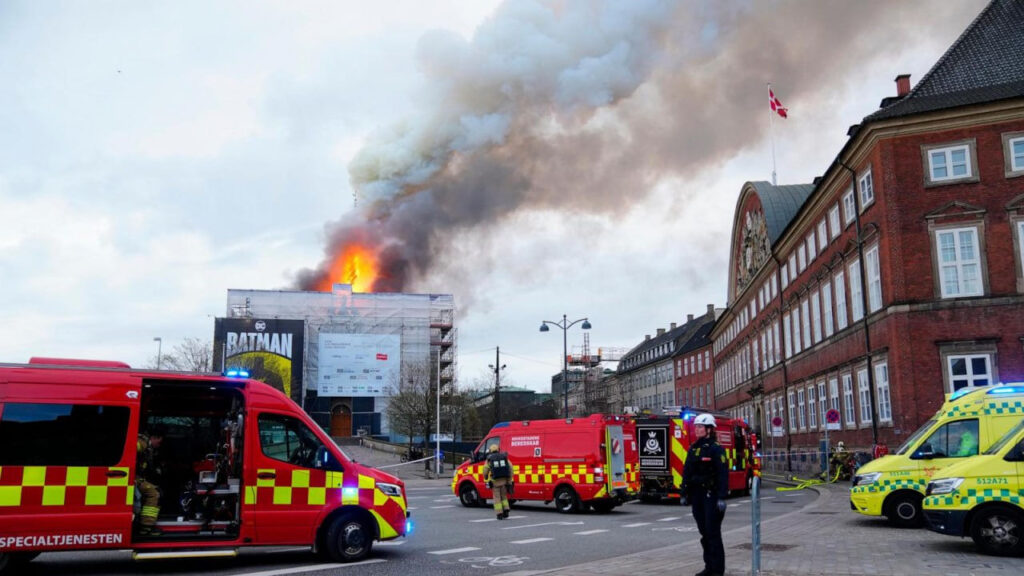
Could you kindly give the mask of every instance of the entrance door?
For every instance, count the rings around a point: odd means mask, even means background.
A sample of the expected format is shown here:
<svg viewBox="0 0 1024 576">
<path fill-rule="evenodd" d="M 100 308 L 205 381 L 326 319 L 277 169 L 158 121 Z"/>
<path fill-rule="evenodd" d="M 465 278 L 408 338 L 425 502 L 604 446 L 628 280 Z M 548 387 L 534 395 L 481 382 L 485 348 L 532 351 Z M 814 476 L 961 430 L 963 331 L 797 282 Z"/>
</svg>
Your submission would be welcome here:
<svg viewBox="0 0 1024 576">
<path fill-rule="evenodd" d="M 338 405 L 333 409 L 330 424 L 330 435 L 333 437 L 350 437 L 352 434 L 352 417 L 350 409 L 343 405 Z"/>
</svg>

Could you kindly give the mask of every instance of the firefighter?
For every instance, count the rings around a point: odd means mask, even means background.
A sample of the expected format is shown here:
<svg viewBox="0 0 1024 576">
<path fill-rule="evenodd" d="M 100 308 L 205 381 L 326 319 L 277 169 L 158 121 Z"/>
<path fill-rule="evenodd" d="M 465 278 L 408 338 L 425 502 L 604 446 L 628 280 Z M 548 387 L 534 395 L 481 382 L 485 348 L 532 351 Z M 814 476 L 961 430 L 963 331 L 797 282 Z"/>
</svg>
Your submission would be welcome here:
<svg viewBox="0 0 1024 576">
<path fill-rule="evenodd" d="M 162 443 L 164 436 L 164 430 L 158 426 L 152 426 L 147 433 L 139 433 L 137 443 L 136 477 L 135 484 L 141 496 L 141 509 L 137 531 L 138 536 L 156 536 L 162 533 L 156 525 L 160 508 L 160 491 L 154 482 L 157 480 L 158 470 L 156 459 L 156 452 Z"/>
<path fill-rule="evenodd" d="M 714 417 L 710 414 L 705 413 L 697 416 L 694 421 L 694 430 L 698 440 L 689 449 L 684 467 L 683 490 L 689 501 L 700 533 L 705 568 L 695 576 L 721 576 L 725 570 L 725 555 L 721 532 L 721 527 L 726 508 L 725 498 L 728 492 L 728 467 L 724 449 L 717 443 Z"/>
<path fill-rule="evenodd" d="M 507 495 L 513 491 L 513 466 L 506 453 L 499 451 L 498 444 L 493 444 L 490 448 L 483 471 L 487 486 L 493 493 L 493 505 L 498 520 L 508 518 L 510 507 Z"/>
</svg>

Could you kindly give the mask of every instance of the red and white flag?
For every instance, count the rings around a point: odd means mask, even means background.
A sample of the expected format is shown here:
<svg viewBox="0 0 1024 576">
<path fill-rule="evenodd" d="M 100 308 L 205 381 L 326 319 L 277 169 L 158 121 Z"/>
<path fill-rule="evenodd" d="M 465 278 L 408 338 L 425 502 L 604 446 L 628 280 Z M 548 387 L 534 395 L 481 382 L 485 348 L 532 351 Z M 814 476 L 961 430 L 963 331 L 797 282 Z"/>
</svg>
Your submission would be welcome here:
<svg viewBox="0 0 1024 576">
<path fill-rule="evenodd" d="M 774 94 L 771 88 L 769 86 L 769 98 L 770 106 L 771 110 L 775 112 L 780 116 L 784 118 L 788 118 L 788 109 L 782 105 L 782 104 L 779 100 Z"/>
</svg>

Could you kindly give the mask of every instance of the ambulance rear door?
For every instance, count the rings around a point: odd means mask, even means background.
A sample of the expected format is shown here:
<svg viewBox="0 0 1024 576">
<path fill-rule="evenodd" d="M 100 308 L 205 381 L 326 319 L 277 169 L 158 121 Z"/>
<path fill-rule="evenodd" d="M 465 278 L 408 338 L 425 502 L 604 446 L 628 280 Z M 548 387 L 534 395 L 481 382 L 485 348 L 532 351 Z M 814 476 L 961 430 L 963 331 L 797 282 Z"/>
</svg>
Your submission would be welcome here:
<svg viewBox="0 0 1024 576">
<path fill-rule="evenodd" d="M 622 426 L 609 424 L 605 428 L 605 444 L 606 452 L 605 459 L 608 469 L 607 474 L 609 490 L 627 489 L 628 485 L 626 476 L 625 453 L 625 439 Z"/>
</svg>

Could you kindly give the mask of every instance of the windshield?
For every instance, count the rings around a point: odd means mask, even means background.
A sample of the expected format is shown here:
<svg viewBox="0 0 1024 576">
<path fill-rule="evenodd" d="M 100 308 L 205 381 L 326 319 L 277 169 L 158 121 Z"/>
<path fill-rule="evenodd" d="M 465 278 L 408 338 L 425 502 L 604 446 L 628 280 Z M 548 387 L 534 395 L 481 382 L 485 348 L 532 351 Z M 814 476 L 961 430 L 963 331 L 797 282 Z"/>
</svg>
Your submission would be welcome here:
<svg viewBox="0 0 1024 576">
<path fill-rule="evenodd" d="M 925 435 L 937 422 L 937 418 L 932 418 L 924 424 L 907 439 L 899 448 L 896 453 L 898 455 L 903 455 L 912 447 L 917 444 L 921 437 Z"/>
<path fill-rule="evenodd" d="M 1020 422 L 1005 434 L 988 449 L 983 454 L 996 454 L 1024 428 L 1024 418 Z"/>
</svg>

